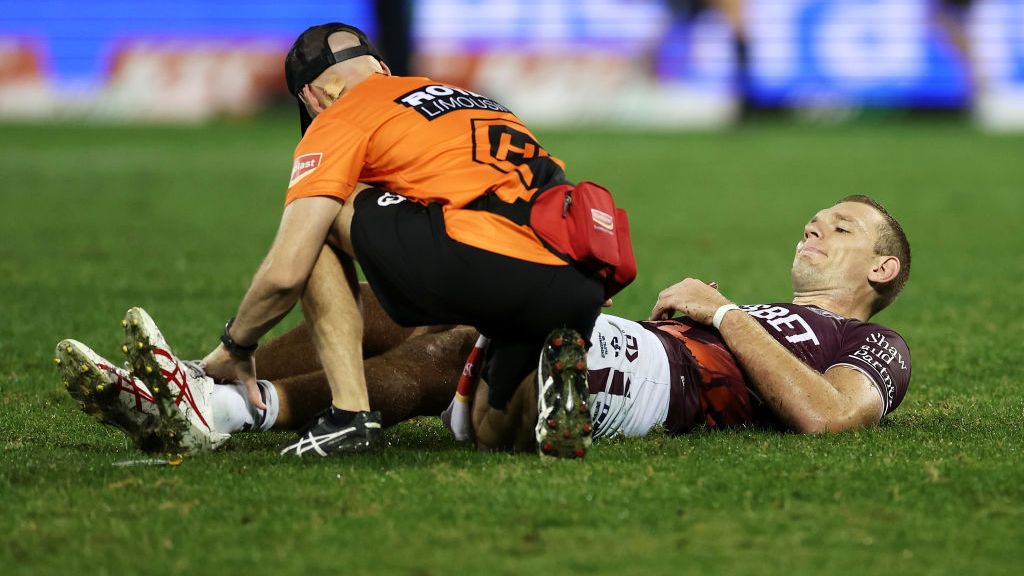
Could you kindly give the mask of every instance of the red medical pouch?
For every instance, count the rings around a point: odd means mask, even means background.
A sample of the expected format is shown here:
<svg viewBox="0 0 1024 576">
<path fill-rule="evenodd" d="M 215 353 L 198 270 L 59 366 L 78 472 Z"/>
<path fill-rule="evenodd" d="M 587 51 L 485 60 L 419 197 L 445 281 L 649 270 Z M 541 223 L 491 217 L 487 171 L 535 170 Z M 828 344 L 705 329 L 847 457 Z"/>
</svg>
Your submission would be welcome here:
<svg viewBox="0 0 1024 576">
<path fill-rule="evenodd" d="M 543 191 L 533 200 L 530 215 L 530 225 L 540 238 L 559 255 L 592 270 L 598 271 L 605 279 L 606 297 L 610 297 L 630 283 L 638 272 L 632 248 L 627 213 L 620 208 L 616 208 L 610 192 L 606 189 L 592 182 L 581 182 L 574 187 L 569 185 L 559 185 Z"/>
</svg>

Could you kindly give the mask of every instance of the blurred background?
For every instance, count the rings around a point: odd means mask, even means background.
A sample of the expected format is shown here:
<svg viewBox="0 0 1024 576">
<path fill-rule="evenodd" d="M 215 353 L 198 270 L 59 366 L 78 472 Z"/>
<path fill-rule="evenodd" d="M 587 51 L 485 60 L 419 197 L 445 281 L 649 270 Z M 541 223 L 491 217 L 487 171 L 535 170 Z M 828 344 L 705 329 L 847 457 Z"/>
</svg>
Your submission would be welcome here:
<svg viewBox="0 0 1024 576">
<path fill-rule="evenodd" d="M 365 29 L 382 48 L 395 72 L 426 75 L 489 94 L 537 126 L 591 125 L 664 129 L 710 129 L 727 127 L 752 115 L 779 111 L 812 121 L 838 122 L 864 115 L 926 111 L 959 114 L 990 131 L 1024 130 L 1024 0 L 333 0 L 238 0 L 157 2 L 140 0 L 3 0 L 0 4 L 0 121 L 203 122 L 220 117 L 245 117 L 289 102 L 283 83 L 283 56 L 293 39 L 309 25 L 339 20 Z"/>
</svg>

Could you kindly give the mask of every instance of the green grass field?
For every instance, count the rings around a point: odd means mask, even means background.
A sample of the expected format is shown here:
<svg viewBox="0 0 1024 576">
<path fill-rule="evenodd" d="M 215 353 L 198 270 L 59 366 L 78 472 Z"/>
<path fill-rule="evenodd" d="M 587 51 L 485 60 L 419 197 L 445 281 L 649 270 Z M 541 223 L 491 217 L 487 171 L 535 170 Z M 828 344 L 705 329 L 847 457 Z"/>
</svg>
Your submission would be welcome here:
<svg viewBox="0 0 1024 576">
<path fill-rule="evenodd" d="M 719 282 L 725 294 L 744 303 L 788 300 L 788 266 L 805 220 L 847 193 L 872 193 L 904 222 L 914 249 L 913 275 L 902 299 L 877 319 L 903 333 L 913 352 L 914 376 L 906 401 L 880 428 L 811 438 L 751 430 L 608 441 L 595 447 L 585 461 L 543 462 L 533 455 L 482 454 L 454 442 L 435 419 L 420 419 L 388 431 L 389 450 L 368 456 L 308 461 L 281 460 L 274 450 L 289 434 L 237 434 L 221 452 L 189 459 L 176 468 L 115 467 L 114 463 L 140 457 L 118 435 L 81 413 L 62 387 L 51 364 L 53 346 L 63 337 L 76 337 L 113 359 L 120 358 L 121 318 L 130 305 L 147 307 L 179 354 L 195 357 L 213 348 L 225 319 L 232 315 L 276 229 L 297 132 L 291 119 L 199 128 L 0 127 L 0 574 L 19 574 L 549 574 L 1017 574 L 1024 563 L 1024 403 L 1021 392 L 1024 301 L 1024 137 L 988 137 L 953 123 L 871 124 L 821 130 L 768 122 L 717 135 L 542 132 L 544 146 L 568 162 L 571 178 L 602 181 L 631 213 L 641 276 L 617 299 L 614 314 L 645 317 L 659 289 L 687 275 Z"/>
</svg>

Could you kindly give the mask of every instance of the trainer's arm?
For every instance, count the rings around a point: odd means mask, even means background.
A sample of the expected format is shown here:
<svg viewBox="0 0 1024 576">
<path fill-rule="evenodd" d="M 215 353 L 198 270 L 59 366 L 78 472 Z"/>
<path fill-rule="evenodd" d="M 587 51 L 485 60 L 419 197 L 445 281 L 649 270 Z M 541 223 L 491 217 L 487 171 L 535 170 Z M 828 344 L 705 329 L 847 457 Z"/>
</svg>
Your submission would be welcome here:
<svg viewBox="0 0 1024 576">
<path fill-rule="evenodd" d="M 329 229 L 341 210 L 343 204 L 329 197 L 310 197 L 295 200 L 285 208 L 275 240 L 256 274 L 240 306 L 230 331 L 231 337 L 242 346 L 254 344 L 283 318 L 299 300 L 306 282 L 326 240 Z M 250 398 L 257 407 L 264 408 L 256 384 L 254 361 L 236 361 L 221 344 L 205 358 L 207 372 L 218 378 L 241 380 L 249 390 Z"/>
<path fill-rule="evenodd" d="M 822 374 L 810 368 L 769 335 L 755 319 L 740 310 L 734 310 L 726 313 L 720 326 L 720 333 L 741 367 L 762 398 L 786 426 L 800 433 L 814 433 L 852 429 L 876 424 L 881 419 L 882 407 L 881 398 L 868 378 L 858 371 L 841 366 L 835 367 Z M 660 319 L 673 310 L 682 312 L 699 322 L 710 325 L 715 311 L 722 305 L 731 303 L 715 289 L 698 280 L 687 279 L 661 292 L 651 319 Z"/>
</svg>

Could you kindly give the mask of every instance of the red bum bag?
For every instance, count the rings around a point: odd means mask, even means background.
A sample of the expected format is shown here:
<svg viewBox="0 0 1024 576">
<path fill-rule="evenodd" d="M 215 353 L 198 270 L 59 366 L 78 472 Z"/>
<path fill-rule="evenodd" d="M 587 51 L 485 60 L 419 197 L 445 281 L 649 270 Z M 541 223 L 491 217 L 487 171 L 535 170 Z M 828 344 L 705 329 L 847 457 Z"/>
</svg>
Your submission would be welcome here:
<svg viewBox="0 0 1024 576">
<path fill-rule="evenodd" d="M 599 273 L 605 278 L 605 295 L 610 298 L 636 278 L 637 266 L 631 243 L 628 217 L 624 209 L 615 207 L 610 191 L 592 182 L 581 182 L 574 187 L 568 184 L 555 186 L 541 192 L 533 199 L 529 221 L 536 234 L 559 256 Z"/>
</svg>

